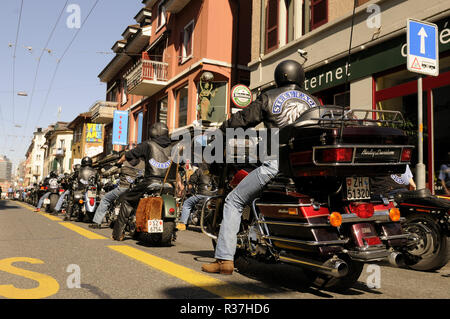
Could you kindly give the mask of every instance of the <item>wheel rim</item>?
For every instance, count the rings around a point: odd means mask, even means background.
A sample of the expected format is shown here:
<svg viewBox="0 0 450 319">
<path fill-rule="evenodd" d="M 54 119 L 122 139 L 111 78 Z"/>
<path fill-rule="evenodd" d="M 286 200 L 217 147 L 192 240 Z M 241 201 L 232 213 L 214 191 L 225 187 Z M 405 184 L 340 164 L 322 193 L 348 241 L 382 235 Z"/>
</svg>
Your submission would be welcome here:
<svg viewBox="0 0 450 319">
<path fill-rule="evenodd" d="M 410 224 L 406 227 L 406 231 L 410 233 L 415 237 L 417 241 L 415 245 L 408 250 L 411 255 L 418 256 L 422 258 L 426 258 L 433 255 L 437 241 L 437 240 L 431 227 L 427 223 L 426 221 L 420 221 L 414 224 Z"/>
</svg>

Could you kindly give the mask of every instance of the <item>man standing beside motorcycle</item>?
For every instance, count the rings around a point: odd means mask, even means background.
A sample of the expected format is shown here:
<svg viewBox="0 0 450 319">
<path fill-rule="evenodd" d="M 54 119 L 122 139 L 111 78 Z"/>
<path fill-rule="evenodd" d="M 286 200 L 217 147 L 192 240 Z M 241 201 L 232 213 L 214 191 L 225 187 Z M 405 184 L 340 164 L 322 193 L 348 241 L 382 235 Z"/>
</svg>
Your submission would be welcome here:
<svg viewBox="0 0 450 319">
<path fill-rule="evenodd" d="M 215 189 L 216 189 L 214 181 L 209 171 L 209 166 L 205 163 L 201 163 L 198 168 L 191 176 L 189 180 L 189 188 L 194 194 L 186 200 L 183 203 L 181 216 L 179 222 L 176 227 L 179 230 L 186 230 L 186 226 L 190 217 L 192 209 L 203 199 L 216 194 Z"/>
<path fill-rule="evenodd" d="M 304 112 L 312 107 L 321 105 L 318 99 L 310 95 L 303 90 L 305 76 L 303 68 L 297 61 L 287 60 L 278 64 L 274 73 L 274 77 L 277 87 L 263 93 L 245 109 L 232 115 L 229 120 L 225 121 L 220 128 L 223 133 L 228 128 L 241 128 L 246 129 L 257 125 L 263 122 L 267 130 L 274 129 L 279 129 L 296 121 Z M 237 237 L 241 221 L 241 216 L 244 209 L 260 192 L 269 181 L 277 175 L 279 169 L 278 164 L 278 159 L 265 160 L 262 165 L 253 171 L 241 181 L 235 189 L 226 196 L 223 211 L 223 215 L 215 251 L 216 262 L 202 265 L 202 270 L 209 273 L 217 273 L 231 275 L 234 269 L 234 256 L 236 251 Z"/>
<path fill-rule="evenodd" d="M 144 157 L 145 167 L 144 181 L 124 193 L 119 197 L 120 205 L 120 210 L 118 218 L 114 225 L 114 229 L 112 235 L 112 239 L 120 241 L 124 239 L 124 230 L 129 217 L 133 211 L 138 205 L 141 198 L 146 189 L 153 184 L 163 185 L 162 184 L 168 168 L 170 167 L 171 161 L 170 157 L 172 149 L 167 125 L 163 123 L 154 123 L 150 129 L 150 139 L 138 145 L 137 147 L 126 152 L 118 162 L 120 164 L 126 161 L 132 161 Z"/>
<path fill-rule="evenodd" d="M 138 177 L 143 175 L 144 169 L 144 162 L 138 159 L 130 161 L 125 161 L 122 165 L 120 169 L 116 166 L 108 170 L 103 176 L 108 176 L 120 171 L 119 176 L 120 181 L 118 186 L 104 195 L 94 215 L 93 222 L 89 227 L 99 229 L 108 209 L 117 198 L 128 190 L 130 186 Z"/>
<path fill-rule="evenodd" d="M 34 211 L 37 212 L 39 212 L 43 204 L 45 199 L 46 199 L 50 196 L 51 192 L 46 192 L 39 200 L 37 207 Z M 45 178 L 43 183 L 42 186 L 44 186 L 44 187 L 49 185 L 49 180 L 53 178 L 57 178 L 58 176 L 55 171 L 51 171 L 49 175 Z"/>
</svg>

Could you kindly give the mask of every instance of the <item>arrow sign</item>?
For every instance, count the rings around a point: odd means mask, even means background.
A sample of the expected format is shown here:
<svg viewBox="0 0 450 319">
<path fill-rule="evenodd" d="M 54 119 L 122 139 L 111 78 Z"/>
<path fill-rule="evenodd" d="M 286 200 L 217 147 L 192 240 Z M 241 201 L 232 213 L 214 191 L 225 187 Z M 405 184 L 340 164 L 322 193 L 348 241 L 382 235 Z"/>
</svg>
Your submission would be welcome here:
<svg viewBox="0 0 450 319">
<path fill-rule="evenodd" d="M 425 54 L 426 53 L 425 40 L 428 36 L 424 28 L 422 27 L 419 32 L 418 34 L 420 38 L 420 52 L 421 54 Z"/>
<path fill-rule="evenodd" d="M 407 69 L 412 72 L 428 75 L 437 76 L 439 75 L 439 61 L 438 38 L 438 27 L 434 24 L 418 20 L 408 19 L 407 22 Z"/>
</svg>

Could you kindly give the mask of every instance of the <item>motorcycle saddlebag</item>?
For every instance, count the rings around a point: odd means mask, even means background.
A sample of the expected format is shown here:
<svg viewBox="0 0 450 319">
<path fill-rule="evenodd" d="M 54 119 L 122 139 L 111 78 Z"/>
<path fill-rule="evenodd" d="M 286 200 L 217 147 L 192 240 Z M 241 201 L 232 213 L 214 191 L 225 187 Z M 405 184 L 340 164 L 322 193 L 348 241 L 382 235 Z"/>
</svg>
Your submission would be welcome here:
<svg viewBox="0 0 450 319">
<path fill-rule="evenodd" d="M 136 230 L 139 232 L 148 232 L 148 221 L 154 219 L 162 219 L 162 215 L 163 199 L 160 197 L 149 197 L 147 198 L 142 198 L 140 201 L 136 211 Z"/>
</svg>

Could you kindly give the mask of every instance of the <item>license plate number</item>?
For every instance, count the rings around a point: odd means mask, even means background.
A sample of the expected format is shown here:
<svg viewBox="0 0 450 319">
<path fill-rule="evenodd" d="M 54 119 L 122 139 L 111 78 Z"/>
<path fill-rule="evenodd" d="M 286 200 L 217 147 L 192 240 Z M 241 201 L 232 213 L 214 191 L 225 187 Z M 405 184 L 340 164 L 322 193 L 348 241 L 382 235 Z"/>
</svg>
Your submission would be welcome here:
<svg viewBox="0 0 450 319">
<path fill-rule="evenodd" d="M 90 191 L 88 191 L 87 196 L 89 198 L 95 197 L 96 195 L 94 192 Z"/>
<path fill-rule="evenodd" d="M 44 199 L 44 204 L 50 204 L 50 199 Z"/>
<path fill-rule="evenodd" d="M 163 231 L 163 221 L 159 219 L 151 219 L 153 220 L 148 220 L 148 232 L 151 233 L 162 233 Z"/>
<path fill-rule="evenodd" d="M 370 199 L 370 189 L 369 178 L 367 177 L 349 177 L 347 178 L 346 178 L 347 200 L 349 200 Z"/>
</svg>

